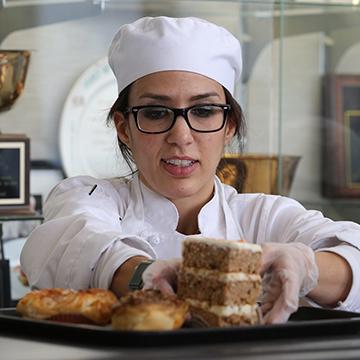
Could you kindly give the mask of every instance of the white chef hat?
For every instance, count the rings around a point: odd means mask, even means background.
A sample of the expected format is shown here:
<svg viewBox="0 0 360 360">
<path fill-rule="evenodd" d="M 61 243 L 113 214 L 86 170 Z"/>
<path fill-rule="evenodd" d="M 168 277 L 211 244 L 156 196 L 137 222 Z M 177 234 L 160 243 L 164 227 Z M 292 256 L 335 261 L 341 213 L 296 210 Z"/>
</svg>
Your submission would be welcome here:
<svg viewBox="0 0 360 360">
<path fill-rule="evenodd" d="M 174 70 L 194 72 L 205 76 L 217 81 L 222 85 L 233 95 L 235 84 L 239 79 L 242 69 L 241 47 L 239 42 L 228 30 L 209 22 L 195 17 L 181 18 L 162 17 L 144 17 L 130 24 L 123 25 L 114 37 L 109 50 L 109 63 L 116 77 L 119 93 L 132 82 L 146 75 L 161 71 Z"/>
</svg>

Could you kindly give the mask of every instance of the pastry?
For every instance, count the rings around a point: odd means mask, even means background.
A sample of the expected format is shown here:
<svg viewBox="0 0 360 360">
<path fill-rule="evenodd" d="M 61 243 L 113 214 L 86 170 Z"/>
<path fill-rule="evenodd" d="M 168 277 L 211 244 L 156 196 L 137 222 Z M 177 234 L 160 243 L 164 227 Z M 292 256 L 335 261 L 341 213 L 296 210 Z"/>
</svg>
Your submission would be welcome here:
<svg viewBox="0 0 360 360">
<path fill-rule="evenodd" d="M 187 317 L 188 311 L 188 305 L 183 301 L 174 296 L 165 295 L 156 290 L 138 290 L 130 293 L 120 299 L 119 303 L 114 308 L 112 316 L 112 328 L 116 330 L 170 330 L 180 328 L 184 323 Z"/>
<path fill-rule="evenodd" d="M 112 307 L 116 304 L 118 300 L 116 296 L 110 291 L 95 288 L 84 290 L 80 290 L 76 291 L 71 289 L 52 288 L 48 289 L 35 290 L 28 293 L 18 302 L 16 309 L 22 316 L 33 319 L 48 320 L 76 323 L 83 323 L 103 325 L 108 324 L 111 318 Z"/>
</svg>

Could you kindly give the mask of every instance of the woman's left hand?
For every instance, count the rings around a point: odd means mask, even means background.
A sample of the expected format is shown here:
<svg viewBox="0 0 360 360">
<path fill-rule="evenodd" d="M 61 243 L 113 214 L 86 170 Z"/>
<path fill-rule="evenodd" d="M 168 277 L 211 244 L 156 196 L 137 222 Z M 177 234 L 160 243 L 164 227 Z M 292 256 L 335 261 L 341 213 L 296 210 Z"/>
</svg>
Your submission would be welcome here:
<svg viewBox="0 0 360 360">
<path fill-rule="evenodd" d="M 304 296 L 317 286 L 319 273 L 315 258 L 315 254 L 311 248 L 301 243 L 291 243 L 287 244 L 277 243 L 267 243 L 262 246 L 263 250 L 261 272 L 263 279 L 263 291 L 261 308 L 264 315 L 264 322 L 268 324 L 286 322 L 291 314 L 298 309 L 299 298 Z"/>
<path fill-rule="evenodd" d="M 180 268 L 181 260 L 179 259 L 172 259 L 170 260 L 155 260 L 152 264 L 148 266 L 142 275 L 143 285 L 144 283 L 143 289 L 155 289 L 159 290 L 163 293 L 173 295 L 176 289 L 178 272 Z"/>
</svg>

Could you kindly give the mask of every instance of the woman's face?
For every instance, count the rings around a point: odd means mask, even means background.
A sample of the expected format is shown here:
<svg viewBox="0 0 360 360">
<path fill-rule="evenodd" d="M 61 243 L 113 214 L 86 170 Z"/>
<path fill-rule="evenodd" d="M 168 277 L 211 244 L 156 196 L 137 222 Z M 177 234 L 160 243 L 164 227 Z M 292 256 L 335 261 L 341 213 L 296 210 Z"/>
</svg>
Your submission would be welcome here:
<svg viewBox="0 0 360 360">
<path fill-rule="evenodd" d="M 219 161 L 223 153 L 224 145 L 229 143 L 234 133 L 234 129 L 229 121 L 221 131 L 210 133 L 200 133 L 191 130 L 183 117 L 179 116 L 174 125 L 168 132 L 157 134 L 144 134 L 137 129 L 133 115 L 131 113 L 127 119 L 120 113 L 115 113 L 115 120 L 118 136 L 131 150 L 138 169 L 140 178 L 146 186 L 174 202 L 185 199 L 190 200 L 195 204 L 207 200 L 211 197 L 213 190 L 214 175 Z M 214 103 L 225 104 L 225 96 L 222 86 L 215 81 L 201 75 L 189 72 L 175 71 L 165 71 L 148 75 L 137 80 L 131 87 L 129 95 L 129 106 L 152 105 L 160 105 L 177 108 L 183 108 L 198 104 Z"/>
</svg>

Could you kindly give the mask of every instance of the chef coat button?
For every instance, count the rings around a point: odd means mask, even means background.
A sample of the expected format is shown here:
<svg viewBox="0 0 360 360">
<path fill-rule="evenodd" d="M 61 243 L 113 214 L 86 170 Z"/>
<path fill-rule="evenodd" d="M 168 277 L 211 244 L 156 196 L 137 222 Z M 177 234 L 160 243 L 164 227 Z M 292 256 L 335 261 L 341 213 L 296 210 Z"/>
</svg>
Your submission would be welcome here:
<svg viewBox="0 0 360 360">
<path fill-rule="evenodd" d="M 149 237 L 149 242 L 153 245 L 158 245 L 160 242 L 159 238 L 157 236 L 153 235 Z"/>
</svg>

